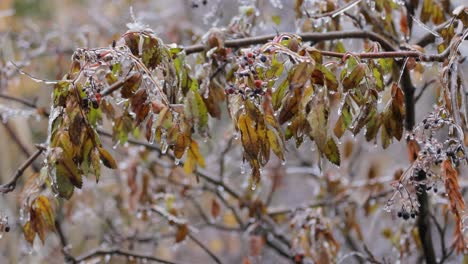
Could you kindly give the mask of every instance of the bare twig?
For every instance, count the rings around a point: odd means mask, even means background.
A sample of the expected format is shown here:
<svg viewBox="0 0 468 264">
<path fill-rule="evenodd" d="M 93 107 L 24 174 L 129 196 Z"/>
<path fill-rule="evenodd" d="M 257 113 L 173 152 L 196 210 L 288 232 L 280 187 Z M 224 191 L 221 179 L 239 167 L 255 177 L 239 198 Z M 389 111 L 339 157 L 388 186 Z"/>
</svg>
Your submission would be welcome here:
<svg viewBox="0 0 468 264">
<path fill-rule="evenodd" d="M 220 264 L 222 263 L 218 257 L 205 245 L 200 241 L 193 236 L 193 234 L 189 233 L 188 232 L 188 237 L 193 241 L 209 255 L 216 263 Z"/>
<path fill-rule="evenodd" d="M 132 252 L 119 249 L 103 250 L 105 249 L 97 249 L 87 254 L 77 258 L 71 261 L 73 263 L 79 263 L 99 257 L 116 255 L 123 256 L 129 258 L 131 258 L 143 260 L 150 261 L 158 263 L 170 264 L 174 264 L 177 262 L 174 262 L 158 258 L 153 256 L 140 254 Z"/>
<path fill-rule="evenodd" d="M 419 93 L 416 95 L 414 99 L 415 103 L 418 102 L 424 92 L 429 86 L 435 82 L 437 81 L 434 78 L 433 80 L 426 82 L 420 89 Z"/>
<path fill-rule="evenodd" d="M 28 158 L 17 170 L 12 180 L 9 182 L 0 186 L 0 193 L 7 193 L 13 191 L 15 188 L 18 180 L 24 172 L 39 156 L 45 149 L 46 148 L 39 147 L 37 151 Z"/>
<path fill-rule="evenodd" d="M 308 17 L 314 19 L 326 17 L 335 17 L 347 11 L 353 7 L 361 2 L 363 0 L 353 0 L 339 8 L 329 12 L 320 14 L 308 15 Z"/>
</svg>

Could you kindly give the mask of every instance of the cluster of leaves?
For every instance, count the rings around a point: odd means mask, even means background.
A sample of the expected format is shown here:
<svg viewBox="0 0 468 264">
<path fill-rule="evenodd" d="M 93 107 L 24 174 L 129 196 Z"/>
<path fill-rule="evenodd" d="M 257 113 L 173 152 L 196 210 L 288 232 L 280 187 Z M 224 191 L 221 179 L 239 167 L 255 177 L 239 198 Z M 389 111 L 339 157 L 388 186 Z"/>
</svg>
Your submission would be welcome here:
<svg viewBox="0 0 468 264">
<path fill-rule="evenodd" d="M 44 243 L 47 233 L 51 231 L 55 231 L 55 221 L 53 209 L 50 203 L 48 198 L 42 195 L 39 195 L 31 201 L 32 202 L 28 205 L 29 211 L 25 213 L 24 217 L 28 219 L 23 226 L 24 236 L 27 241 L 32 244 L 37 234 L 42 242 Z"/>
<path fill-rule="evenodd" d="M 388 147 L 392 137 L 400 141 L 403 131 L 402 120 L 405 114 L 402 90 L 395 84 L 388 91 L 390 98 L 382 112 L 378 112 L 378 101 L 386 90 L 384 83 L 385 70 L 392 67 L 387 60 L 370 61 L 366 63 L 350 55 L 342 64 L 324 64 L 320 52 L 302 43 L 301 37 L 284 33 L 261 47 L 236 52 L 223 47 L 222 35 L 212 31 L 207 39 L 210 50 L 204 55 L 210 58 L 209 66 L 215 69 L 228 62 L 232 62 L 224 77 L 192 77 L 182 48 L 163 44 L 150 30 L 130 30 L 110 47 L 88 50 L 80 49 L 75 52 L 70 72 L 55 85 L 49 123 L 49 132 L 46 171 L 54 192 L 67 199 L 72 196 L 74 188 L 82 188 L 82 176 L 95 175 L 98 182 L 102 164 L 111 169 L 117 168 L 116 161 L 102 145 L 99 133 L 105 115 L 113 124 L 112 138 L 115 144 L 127 142 L 130 134 L 137 137 L 142 133 L 151 144 L 158 141 L 161 153 L 172 151 L 177 163 L 185 154 L 184 171 L 189 174 L 198 166 L 206 166 L 195 136 L 208 137 L 208 115 L 217 118 L 221 117 L 221 103 L 225 101 L 236 130 L 240 133 L 244 156 L 251 168 L 252 188 L 260 181 L 261 169 L 269 161 L 271 151 L 281 160 L 285 159 L 285 141 L 294 138 L 298 148 L 306 138 L 315 142 L 320 153 L 336 165 L 340 165 L 341 160 L 338 144 L 328 128 L 334 101 L 342 101 L 333 132 L 338 139 L 348 130 L 356 136 L 365 125 L 367 141 L 375 140 L 380 127 L 383 147 Z M 338 79 L 332 71 L 338 67 L 343 67 Z"/>
</svg>

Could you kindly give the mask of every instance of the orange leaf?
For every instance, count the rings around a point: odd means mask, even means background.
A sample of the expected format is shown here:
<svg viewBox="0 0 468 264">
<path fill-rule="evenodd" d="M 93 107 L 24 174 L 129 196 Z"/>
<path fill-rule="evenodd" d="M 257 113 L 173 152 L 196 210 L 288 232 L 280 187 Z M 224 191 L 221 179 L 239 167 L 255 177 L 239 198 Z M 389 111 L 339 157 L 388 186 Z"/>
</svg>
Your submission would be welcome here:
<svg viewBox="0 0 468 264">
<path fill-rule="evenodd" d="M 212 217 L 217 218 L 219 216 L 220 212 L 220 206 L 216 199 L 212 199 L 211 209 L 211 213 Z"/>
<path fill-rule="evenodd" d="M 178 243 L 184 240 L 188 234 L 189 233 L 189 229 L 187 224 L 181 224 L 183 225 L 179 225 L 178 228 L 177 232 L 175 236 L 175 242 Z"/>
</svg>

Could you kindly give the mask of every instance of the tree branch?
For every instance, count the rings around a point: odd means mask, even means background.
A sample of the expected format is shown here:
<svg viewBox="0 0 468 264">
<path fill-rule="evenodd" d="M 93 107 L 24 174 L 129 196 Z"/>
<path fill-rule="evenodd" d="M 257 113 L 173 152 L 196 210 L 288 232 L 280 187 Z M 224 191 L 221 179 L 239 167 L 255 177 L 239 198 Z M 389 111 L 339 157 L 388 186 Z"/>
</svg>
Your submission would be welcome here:
<svg viewBox="0 0 468 264">
<path fill-rule="evenodd" d="M 13 178 L 7 183 L 0 186 L 0 193 L 7 193 L 13 191 L 16 187 L 17 182 L 18 180 L 24 172 L 39 156 L 45 149 L 46 148 L 40 147 L 38 145 L 38 150 L 27 159 L 17 170 Z"/>
<path fill-rule="evenodd" d="M 380 43 L 383 49 L 389 51 L 396 51 L 391 43 L 381 36 L 375 33 L 368 31 L 361 30 L 363 31 L 336 31 L 320 33 L 318 32 L 313 32 L 298 34 L 302 39 L 304 41 L 310 41 L 317 42 L 340 39 L 369 39 L 376 42 Z M 278 35 L 274 34 L 252 37 L 239 39 L 227 40 L 224 43 L 224 47 L 237 48 L 260 44 L 263 44 L 274 39 Z M 206 47 L 202 44 L 195 44 L 197 45 L 188 46 L 184 49 L 187 55 L 204 51 Z"/>
</svg>

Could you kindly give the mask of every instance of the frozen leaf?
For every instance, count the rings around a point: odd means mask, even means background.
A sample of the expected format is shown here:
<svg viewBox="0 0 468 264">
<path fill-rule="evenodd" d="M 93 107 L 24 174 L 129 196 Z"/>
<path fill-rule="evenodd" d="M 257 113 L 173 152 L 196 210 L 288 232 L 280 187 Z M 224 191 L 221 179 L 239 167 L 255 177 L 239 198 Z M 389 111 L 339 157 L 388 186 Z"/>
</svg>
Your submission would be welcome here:
<svg viewBox="0 0 468 264">
<path fill-rule="evenodd" d="M 307 120 L 311 128 L 310 135 L 313 139 L 321 151 L 324 152 L 326 148 L 327 136 L 328 111 L 327 100 L 325 96 L 325 90 L 319 90 L 313 97 L 311 101 L 311 110 L 307 117 Z"/>
<path fill-rule="evenodd" d="M 137 125 L 138 125 L 146 119 L 151 108 L 150 103 L 146 100 L 148 99 L 148 95 L 146 91 L 144 90 L 138 90 L 131 98 L 132 111 L 135 113 L 135 120 Z"/>
<path fill-rule="evenodd" d="M 133 96 L 134 94 L 138 89 L 139 88 L 142 81 L 142 77 L 141 73 L 137 72 L 132 75 L 127 79 L 125 81 L 122 86 L 121 91 L 122 98 L 129 98 Z"/>
<path fill-rule="evenodd" d="M 187 236 L 189 232 L 189 229 L 187 224 L 180 224 L 182 225 L 178 225 L 177 230 L 175 237 L 175 242 L 178 243 L 184 241 Z"/>
<path fill-rule="evenodd" d="M 74 191 L 74 187 L 72 183 L 69 178 L 69 175 L 66 169 L 63 165 L 57 164 L 57 165 L 55 169 L 55 180 L 54 178 L 55 184 L 54 189 L 60 196 L 61 197 L 68 199 L 72 196 Z"/>
<path fill-rule="evenodd" d="M 324 66 L 318 63 L 315 67 L 314 72 L 313 70 L 311 79 L 312 83 L 320 85 L 325 85 L 329 91 L 337 91 L 338 85 L 338 83 L 335 76 L 329 69 Z"/>
<path fill-rule="evenodd" d="M 280 124 L 283 124 L 290 120 L 292 117 L 296 115 L 299 110 L 299 105 L 301 98 L 301 90 L 300 88 L 296 88 L 289 92 L 289 94 L 283 102 L 283 105 L 280 111 L 278 121 L 279 119 Z"/>
<path fill-rule="evenodd" d="M 421 22 L 425 23 L 429 21 L 430 18 L 433 11 L 433 7 L 434 5 L 433 0 L 423 0 L 423 5 L 422 5 L 420 18 Z"/>
<path fill-rule="evenodd" d="M 34 241 L 36 234 L 35 230 L 34 230 L 30 221 L 28 221 L 24 224 L 23 228 L 23 232 L 25 240 L 32 245 Z"/>
<path fill-rule="evenodd" d="M 187 152 L 187 158 L 184 165 L 184 169 L 185 173 L 189 174 L 193 172 L 195 169 L 197 164 L 201 167 L 205 167 L 205 162 L 199 150 L 197 142 L 192 140 L 189 148 Z"/>
<path fill-rule="evenodd" d="M 345 92 L 349 90 L 357 87 L 363 79 L 366 73 L 367 64 L 363 63 L 359 63 L 352 71 L 351 73 L 342 80 L 342 83 L 344 91 Z"/>
<path fill-rule="evenodd" d="M 116 161 L 114 159 L 109 152 L 102 147 L 97 147 L 99 154 L 101 160 L 105 166 L 111 169 L 116 169 L 117 167 Z"/>
<path fill-rule="evenodd" d="M 276 134 L 273 130 L 269 129 L 267 132 L 267 135 L 269 143 L 273 152 L 279 159 L 284 160 L 284 157 L 283 152 L 284 146 L 282 140 L 279 140 L 277 135 Z"/>
<path fill-rule="evenodd" d="M 340 166 L 341 159 L 340 157 L 340 153 L 337 145 L 334 139 L 330 137 L 327 141 L 326 144 L 325 150 L 323 152 L 325 156 L 329 161 L 338 166 Z"/>
<path fill-rule="evenodd" d="M 30 221 L 32 227 L 38 235 L 42 242 L 44 243 L 46 235 L 48 231 L 55 231 L 55 220 L 53 211 L 49 201 L 45 196 L 40 195 L 35 199 L 31 205 L 30 214 Z"/>
<path fill-rule="evenodd" d="M 334 128 L 334 133 L 337 138 L 341 138 L 344 133 L 348 128 L 352 122 L 352 116 L 350 112 L 350 108 L 346 100 L 344 104 L 341 108 L 340 114 Z"/>
<path fill-rule="evenodd" d="M 290 81 L 291 89 L 299 88 L 300 87 L 304 86 L 309 79 L 314 68 L 314 64 L 311 60 L 307 62 L 302 62 L 296 65 L 292 70 L 289 77 Z"/>
<path fill-rule="evenodd" d="M 177 138 L 176 142 L 174 146 L 174 155 L 177 159 L 181 159 L 184 154 L 186 149 L 189 145 L 190 143 L 190 139 L 187 135 L 183 134 L 179 134 Z"/>
<path fill-rule="evenodd" d="M 259 143 L 258 136 L 256 131 L 254 122 L 250 116 L 246 114 L 240 114 L 237 125 L 241 133 L 241 139 L 244 150 L 249 159 L 257 159 L 259 150 Z"/>
<path fill-rule="evenodd" d="M 272 95 L 272 102 L 273 108 L 274 110 L 278 110 L 281 106 L 282 101 L 284 97 L 285 92 L 287 91 L 289 87 L 289 83 L 288 79 L 285 79 L 275 90 Z"/>
</svg>

